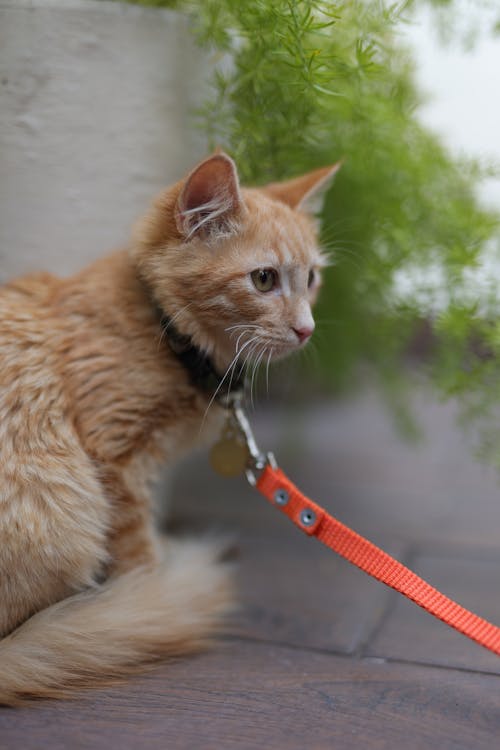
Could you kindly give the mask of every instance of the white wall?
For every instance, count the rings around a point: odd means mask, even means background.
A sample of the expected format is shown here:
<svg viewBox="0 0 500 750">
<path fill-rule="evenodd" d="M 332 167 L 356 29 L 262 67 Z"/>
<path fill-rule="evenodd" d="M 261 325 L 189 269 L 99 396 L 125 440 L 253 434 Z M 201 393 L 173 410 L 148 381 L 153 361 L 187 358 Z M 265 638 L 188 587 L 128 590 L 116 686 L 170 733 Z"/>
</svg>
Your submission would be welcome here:
<svg viewBox="0 0 500 750">
<path fill-rule="evenodd" d="M 193 126 L 191 109 L 202 98 L 202 75 L 208 64 L 190 37 L 187 18 L 173 12 L 97 0 L 0 0 L 0 281 L 25 271 L 43 268 L 65 274 L 126 241 L 132 223 L 158 189 L 181 176 L 183 172 L 204 155 L 204 142 Z"/>
<path fill-rule="evenodd" d="M 450 12 L 450 17 L 458 27 L 456 34 L 452 34 L 447 43 L 442 40 L 436 25 L 436 11 L 423 4 L 415 15 L 415 22 L 405 27 L 405 37 L 412 47 L 416 64 L 415 70 L 418 86 L 429 97 L 418 113 L 425 125 L 440 135 L 446 146 L 457 156 L 465 155 L 480 159 L 484 163 L 500 163 L 500 36 L 492 33 L 492 27 L 499 13 L 494 4 L 475 3 L 470 0 L 455 0 L 456 12 Z M 485 180 L 480 191 L 480 197 L 496 211 L 500 210 L 500 177 Z M 474 43 L 470 47 L 466 42 L 468 29 L 475 29 Z"/>
</svg>

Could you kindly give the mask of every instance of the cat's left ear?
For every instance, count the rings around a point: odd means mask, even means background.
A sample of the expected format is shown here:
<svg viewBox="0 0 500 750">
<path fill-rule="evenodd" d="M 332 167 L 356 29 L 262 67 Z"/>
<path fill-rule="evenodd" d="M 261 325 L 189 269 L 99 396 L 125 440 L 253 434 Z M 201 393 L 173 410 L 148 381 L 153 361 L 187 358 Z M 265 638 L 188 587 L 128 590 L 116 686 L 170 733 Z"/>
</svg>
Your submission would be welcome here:
<svg viewBox="0 0 500 750">
<path fill-rule="evenodd" d="M 175 216 L 177 228 L 188 239 L 200 234 L 215 237 L 226 234 L 230 231 L 232 221 L 243 210 L 243 201 L 240 190 L 238 177 L 235 163 L 227 154 L 219 151 L 199 164 L 187 177 L 178 199 Z"/>
<path fill-rule="evenodd" d="M 293 208 L 313 214 L 318 213 L 321 209 L 324 197 L 331 185 L 335 175 L 341 167 L 342 161 L 333 165 L 317 169 L 296 178 L 282 182 L 272 183 L 263 188 L 269 195 Z"/>
</svg>

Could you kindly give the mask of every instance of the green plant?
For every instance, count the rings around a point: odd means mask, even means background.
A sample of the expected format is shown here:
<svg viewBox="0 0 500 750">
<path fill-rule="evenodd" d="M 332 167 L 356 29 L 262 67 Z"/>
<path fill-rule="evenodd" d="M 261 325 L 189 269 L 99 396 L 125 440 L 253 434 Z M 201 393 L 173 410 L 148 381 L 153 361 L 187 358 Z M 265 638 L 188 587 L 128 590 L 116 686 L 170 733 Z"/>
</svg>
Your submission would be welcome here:
<svg viewBox="0 0 500 750">
<path fill-rule="evenodd" d="M 401 363 L 424 319 L 432 323 L 431 345 L 427 349 L 427 367 L 444 394 L 461 394 L 475 413 L 491 414 L 490 404 L 500 395 L 500 379 L 497 372 L 500 352 L 500 324 L 496 323 L 496 289 L 479 290 L 470 280 L 486 255 L 498 254 L 499 215 L 480 206 L 474 189 L 488 170 L 474 161 L 453 159 L 435 136 L 426 130 L 416 115 L 421 98 L 414 83 L 412 62 L 398 33 L 416 3 L 408 2 L 300 0 L 184 0 L 180 6 L 193 13 L 199 42 L 212 50 L 215 63 L 222 55 L 224 64 L 215 64 L 212 90 L 199 115 L 210 148 L 219 144 L 235 156 L 245 181 L 255 183 L 281 178 L 341 159 L 345 162 L 326 201 L 322 217 L 322 240 L 333 256 L 319 310 L 319 363 L 323 380 L 338 388 L 352 383 L 361 363 L 367 361 L 392 391 L 401 371 Z M 440 13 L 454 13 L 454 0 L 433 0 Z"/>
</svg>

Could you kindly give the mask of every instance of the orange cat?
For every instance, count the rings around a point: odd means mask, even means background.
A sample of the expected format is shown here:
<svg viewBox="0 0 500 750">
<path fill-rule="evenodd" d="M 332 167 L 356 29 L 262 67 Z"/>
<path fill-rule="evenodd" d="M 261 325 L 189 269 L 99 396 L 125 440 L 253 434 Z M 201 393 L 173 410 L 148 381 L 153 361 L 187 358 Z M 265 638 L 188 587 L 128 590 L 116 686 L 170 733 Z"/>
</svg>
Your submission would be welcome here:
<svg viewBox="0 0 500 750">
<path fill-rule="evenodd" d="M 150 509 L 150 485 L 158 467 L 177 458 L 196 443 L 205 414 L 206 430 L 217 435 L 224 409 L 216 400 L 206 412 L 215 390 L 223 391 L 245 359 L 283 356 L 303 345 L 314 331 L 311 305 L 317 293 L 323 259 L 317 247 L 313 225 L 305 210 L 307 200 L 326 186 L 336 167 L 323 168 L 293 180 L 259 189 L 240 189 L 234 162 L 221 152 L 202 162 L 187 178 L 163 192 L 137 227 L 129 250 L 115 253 L 66 280 L 43 274 L 25 277 L 0 288 L 0 638 L 0 703 L 15 704 L 36 696 L 65 696 L 77 687 L 119 676 L 155 659 L 196 650 L 214 630 L 233 600 L 230 579 L 216 543 L 164 541 L 154 529 Z"/>
</svg>

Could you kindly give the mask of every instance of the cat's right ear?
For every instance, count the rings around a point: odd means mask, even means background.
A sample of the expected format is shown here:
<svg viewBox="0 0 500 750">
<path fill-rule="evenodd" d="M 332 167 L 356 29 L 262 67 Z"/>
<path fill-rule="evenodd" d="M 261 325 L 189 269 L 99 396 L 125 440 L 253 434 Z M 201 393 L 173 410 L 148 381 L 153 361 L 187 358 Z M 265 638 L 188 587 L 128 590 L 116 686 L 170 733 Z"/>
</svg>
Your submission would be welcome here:
<svg viewBox="0 0 500 750">
<path fill-rule="evenodd" d="M 177 228 L 186 239 L 191 239 L 197 235 L 214 237 L 226 235 L 231 232 L 232 225 L 243 208 L 243 201 L 240 190 L 236 166 L 230 157 L 222 152 L 213 155 L 197 166 L 187 177 L 176 204 L 175 217 Z"/>
</svg>

